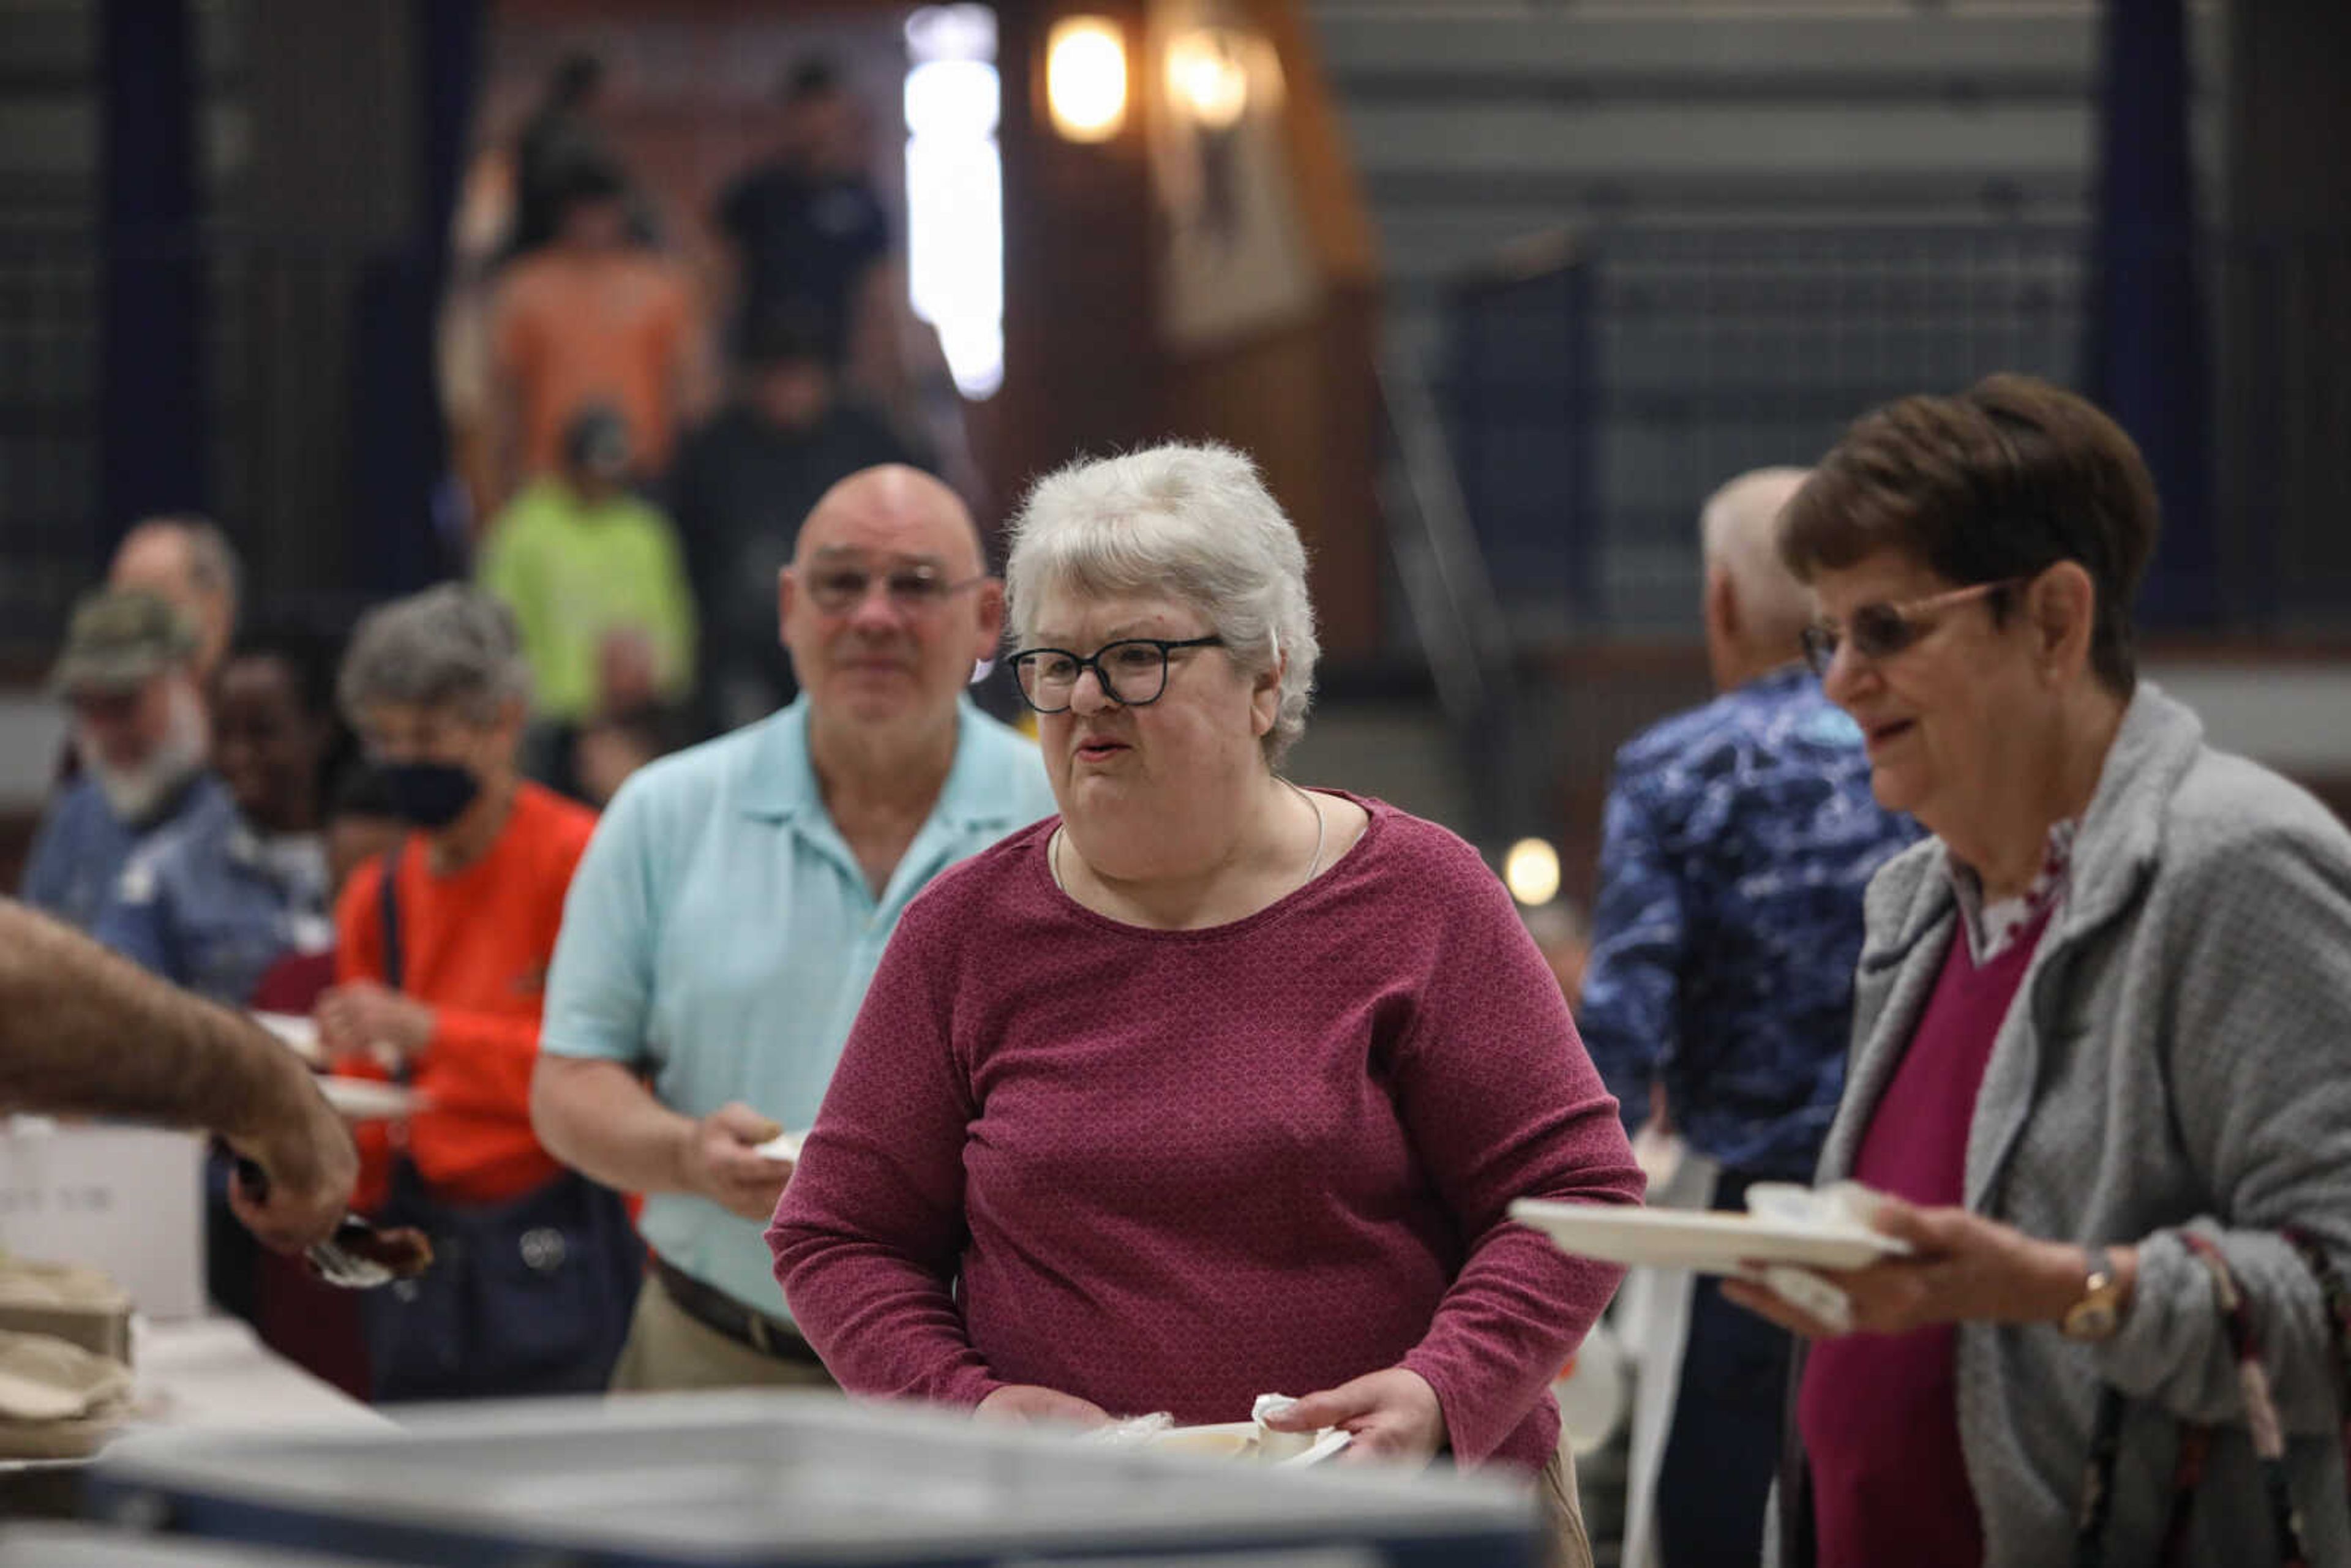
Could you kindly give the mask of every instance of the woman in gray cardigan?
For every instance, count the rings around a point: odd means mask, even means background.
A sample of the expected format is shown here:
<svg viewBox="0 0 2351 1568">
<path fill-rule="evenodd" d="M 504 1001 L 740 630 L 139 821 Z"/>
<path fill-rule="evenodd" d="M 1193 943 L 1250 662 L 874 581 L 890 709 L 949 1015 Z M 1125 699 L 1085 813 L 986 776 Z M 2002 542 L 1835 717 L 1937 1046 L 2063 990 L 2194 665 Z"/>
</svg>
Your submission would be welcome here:
<svg viewBox="0 0 2351 1568">
<path fill-rule="evenodd" d="M 1787 509 L 1782 550 L 1820 599 L 1808 648 L 1834 699 L 1865 730 L 1876 795 L 1935 834 L 1885 867 L 1869 888 L 1847 1087 L 1818 1173 L 1889 1192 L 1876 1224 L 1911 1247 L 1908 1256 L 1828 1279 L 1842 1290 L 1852 1321 L 1831 1325 L 1755 1282 L 1727 1293 L 1814 1343 L 1798 1365 L 1774 1544 L 1783 1565 L 2280 1563 L 2297 1534 L 2311 1563 L 2351 1564 L 2336 1324 L 2326 1294 L 2351 1268 L 2351 835 L 2307 794 L 2254 764 L 2209 749 L 2195 715 L 2135 678 L 2130 609 L 2158 525 L 2153 485 L 2129 438 L 2090 405 L 2045 383 L 1999 376 L 1953 398 L 1906 398 L 1860 420 Z"/>
</svg>

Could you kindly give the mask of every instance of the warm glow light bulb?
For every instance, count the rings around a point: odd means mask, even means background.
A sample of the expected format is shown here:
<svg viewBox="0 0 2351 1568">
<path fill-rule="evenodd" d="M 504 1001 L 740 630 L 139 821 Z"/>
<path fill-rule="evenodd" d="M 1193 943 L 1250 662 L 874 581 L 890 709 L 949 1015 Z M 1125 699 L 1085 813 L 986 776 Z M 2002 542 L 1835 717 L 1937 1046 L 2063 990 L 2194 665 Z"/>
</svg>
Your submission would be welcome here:
<svg viewBox="0 0 2351 1568">
<path fill-rule="evenodd" d="M 1166 70 L 1170 97 L 1190 117 L 1206 129 L 1224 131 L 1241 120 L 1249 107 L 1249 76 L 1245 40 L 1224 29 L 1202 28 L 1179 37 L 1169 46 Z"/>
<path fill-rule="evenodd" d="M 1124 121 L 1127 94 L 1127 69 L 1123 42 L 1115 24 L 1099 17 L 1072 16 L 1055 23 L 1049 37 L 1046 73 L 1047 99 L 1056 130 L 1067 140 L 1101 142 L 1117 134 Z"/>
<path fill-rule="evenodd" d="M 1538 837 L 1520 840 L 1508 850 L 1504 864 L 1504 880 L 1514 899 L 1522 905 L 1532 907 L 1549 904 L 1557 896 L 1561 883 L 1560 862 L 1556 850 L 1550 842 Z"/>
</svg>

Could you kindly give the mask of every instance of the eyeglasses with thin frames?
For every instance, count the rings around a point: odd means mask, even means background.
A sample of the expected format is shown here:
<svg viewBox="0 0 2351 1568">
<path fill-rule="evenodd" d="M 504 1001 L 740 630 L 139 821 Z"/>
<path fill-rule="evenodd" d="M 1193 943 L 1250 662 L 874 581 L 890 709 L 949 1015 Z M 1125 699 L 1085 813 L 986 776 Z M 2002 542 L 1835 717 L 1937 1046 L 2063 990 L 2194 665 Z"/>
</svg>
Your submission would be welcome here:
<svg viewBox="0 0 2351 1568">
<path fill-rule="evenodd" d="M 1123 639 L 1104 644 L 1090 656 L 1057 648 L 1033 648 L 1015 653 L 1009 660 L 1023 703 L 1040 714 L 1057 714 L 1070 709 L 1082 673 L 1091 668 L 1106 697 L 1124 707 L 1143 706 L 1157 701 L 1165 692 L 1171 653 L 1180 650 L 1224 645 L 1221 637 L 1212 634 L 1188 640 Z"/>
<path fill-rule="evenodd" d="M 1939 624 L 1943 613 L 1961 604 L 1994 594 L 2031 580 L 2020 577 L 1968 586 L 1915 601 L 1868 603 L 1855 610 L 1849 629 L 1823 617 L 1804 627 L 1800 638 L 1806 662 L 1815 674 L 1824 678 L 1839 650 L 1848 639 L 1858 656 L 1873 661 L 1889 660 L 1910 648 Z"/>
<path fill-rule="evenodd" d="M 884 569 L 859 561 L 820 562 L 798 571 L 810 602 L 828 615 L 850 612 L 864 603 L 879 580 L 893 607 L 908 614 L 923 614 L 935 610 L 951 598 L 988 580 L 985 572 L 962 580 L 949 580 L 934 565 L 898 562 Z"/>
</svg>

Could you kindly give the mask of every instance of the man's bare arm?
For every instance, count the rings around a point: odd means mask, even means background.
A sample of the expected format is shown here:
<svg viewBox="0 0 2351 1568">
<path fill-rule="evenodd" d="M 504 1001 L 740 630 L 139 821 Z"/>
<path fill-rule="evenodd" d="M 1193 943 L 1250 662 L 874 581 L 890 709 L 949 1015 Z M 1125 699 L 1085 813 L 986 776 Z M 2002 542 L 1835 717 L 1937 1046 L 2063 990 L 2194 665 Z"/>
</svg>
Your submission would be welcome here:
<svg viewBox="0 0 2351 1568">
<path fill-rule="evenodd" d="M 770 1217 L 792 1168 L 791 1162 L 760 1155 L 756 1149 L 785 1130 L 747 1104 L 731 1103 L 697 1121 L 662 1105 L 628 1067 L 615 1061 L 542 1054 L 536 1064 L 531 1100 L 533 1128 L 543 1145 L 561 1162 L 618 1190 L 648 1194 L 684 1193 L 703 1197 L 745 1218 L 765 1220 Z"/>
<path fill-rule="evenodd" d="M 290 1097 L 277 1080 L 280 1069 L 299 1065 L 266 1034 L 153 977 L 78 934 L 13 901 L 0 901 L 0 1108 L 96 1114 L 226 1131 L 246 1129 L 258 1112 L 285 1109 Z"/>
<path fill-rule="evenodd" d="M 240 1215 L 264 1241 L 290 1249 L 325 1237 L 344 1211 L 358 1168 L 350 1136 L 295 1055 L 246 1019 L 166 984 L 79 934 L 12 900 L 0 899 L 0 1110 L 98 1115 L 213 1131 L 262 1166 L 271 1181 L 269 1197 L 263 1203 L 239 1202 Z"/>
</svg>

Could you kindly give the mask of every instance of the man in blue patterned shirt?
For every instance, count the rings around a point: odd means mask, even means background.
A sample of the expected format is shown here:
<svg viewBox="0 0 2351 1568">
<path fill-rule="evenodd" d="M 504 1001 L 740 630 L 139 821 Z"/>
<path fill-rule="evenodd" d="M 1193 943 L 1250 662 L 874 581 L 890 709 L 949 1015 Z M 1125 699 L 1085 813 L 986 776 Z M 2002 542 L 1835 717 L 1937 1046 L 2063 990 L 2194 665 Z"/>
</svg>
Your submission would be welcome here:
<svg viewBox="0 0 2351 1568">
<path fill-rule="evenodd" d="M 1876 868 L 1916 836 L 1916 828 L 1875 804 L 1860 731 L 1827 700 L 1800 658 L 1810 597 L 1777 559 L 1777 515 L 1807 475 L 1784 467 L 1746 474 L 1717 492 L 1703 511 L 1706 637 L 1717 700 L 1663 722 L 1622 747 L 1607 806 L 1592 954 L 1576 1013 L 1583 1041 L 1633 1126 L 1649 1118 L 1653 1092 L 1692 1152 L 1717 1166 L 1712 1206 L 1743 1209 L 1746 1186 L 1757 1180 L 1808 1181 L 1841 1092 L 1865 887 Z M 1756 1328 L 1705 1278 L 1694 1287 L 1671 1429 L 1656 1484 L 1658 1540 L 1667 1568 L 1758 1560 L 1764 1500 L 1776 1462 L 1788 1350 L 1785 1334 Z"/>
</svg>

